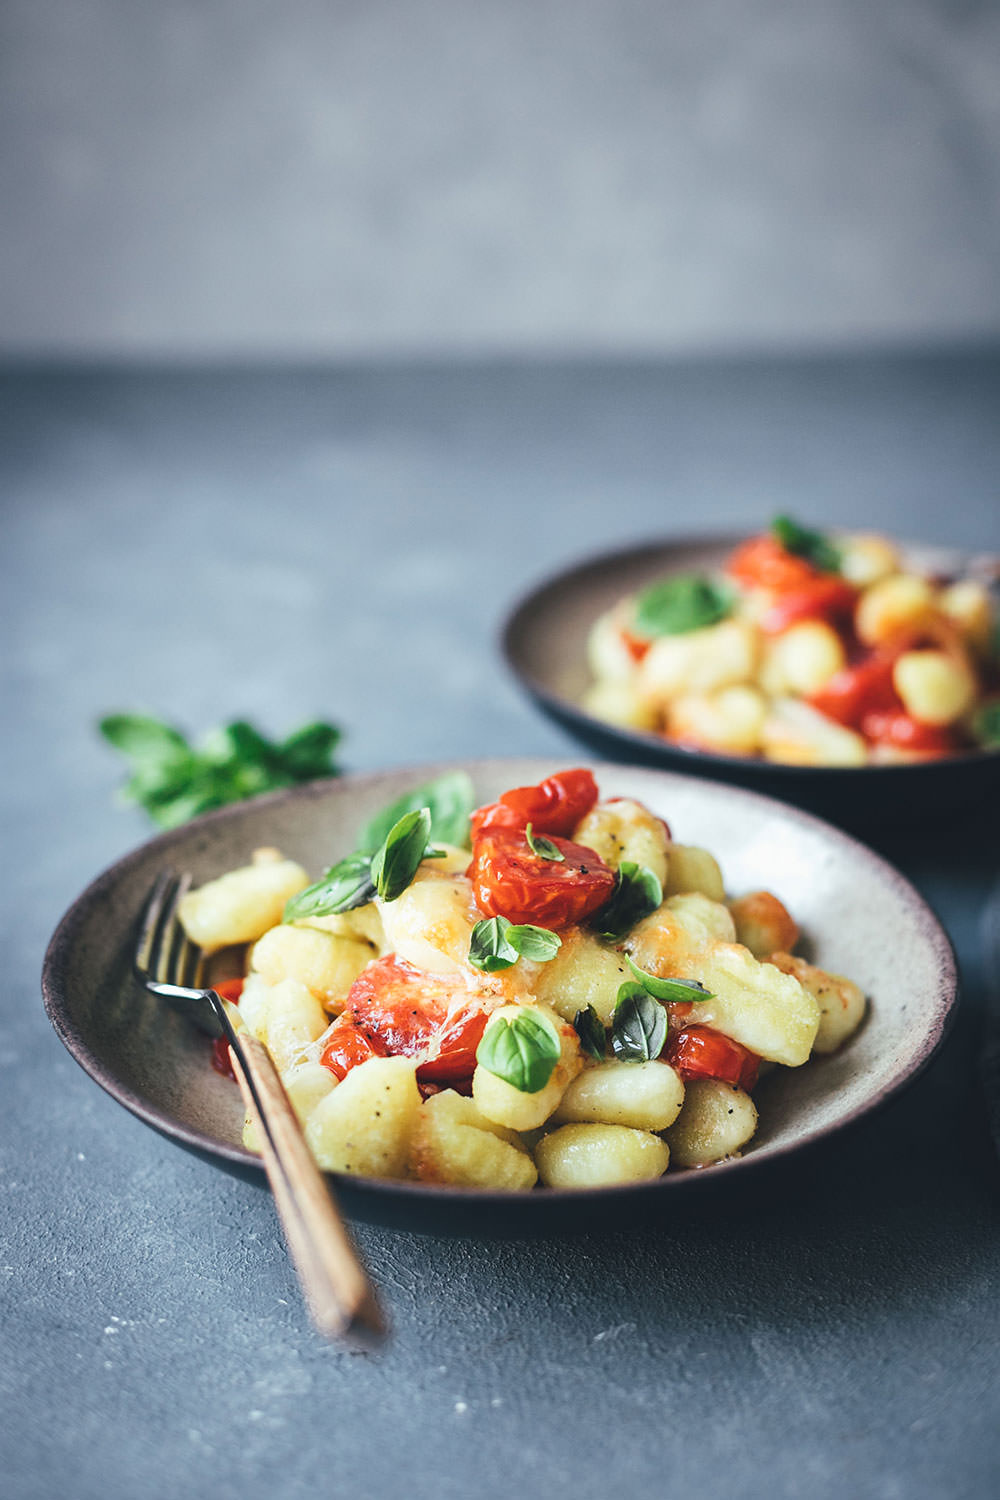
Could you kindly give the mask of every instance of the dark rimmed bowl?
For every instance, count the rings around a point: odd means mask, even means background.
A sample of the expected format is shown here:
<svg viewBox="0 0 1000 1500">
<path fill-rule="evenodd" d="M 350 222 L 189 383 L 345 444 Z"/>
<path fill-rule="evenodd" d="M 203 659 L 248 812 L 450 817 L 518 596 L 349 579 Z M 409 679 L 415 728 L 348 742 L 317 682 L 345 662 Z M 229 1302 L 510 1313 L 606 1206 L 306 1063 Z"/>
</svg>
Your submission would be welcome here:
<svg viewBox="0 0 1000 1500">
<path fill-rule="evenodd" d="M 651 1183 L 586 1191 L 515 1194 L 469 1191 L 412 1183 L 338 1177 L 336 1186 L 346 1212 L 354 1218 L 433 1233 L 474 1233 L 504 1236 L 567 1231 L 680 1211 L 714 1195 L 734 1205 L 745 1185 L 756 1185 L 767 1168 L 797 1159 L 802 1150 L 835 1140 L 839 1132 L 894 1096 L 924 1068 L 944 1037 L 956 1001 L 956 970 L 950 943 L 930 909 L 897 871 L 864 846 L 809 815 L 743 790 L 669 773 L 600 764 L 592 766 L 604 794 L 639 797 L 669 821 L 678 840 L 714 849 L 733 892 L 766 886 L 785 898 L 802 925 L 815 962 L 854 977 L 871 997 L 871 1013 L 843 1051 L 798 1069 L 776 1069 L 759 1088 L 760 1130 L 743 1157 L 706 1170 L 672 1174 Z M 403 791 L 454 765 L 394 770 L 307 785 L 221 810 L 147 842 L 100 875 L 69 909 L 50 942 L 41 979 L 46 1010 L 60 1039 L 91 1077 L 131 1112 L 176 1142 L 237 1173 L 263 1179 L 259 1161 L 241 1146 L 242 1107 L 236 1087 L 210 1066 L 210 1042 L 190 1021 L 136 985 L 129 966 L 136 925 L 151 884 L 163 866 L 191 870 L 199 883 L 247 861 L 254 847 L 274 844 L 315 871 L 350 849 L 359 824 Z M 533 783 L 563 767 L 563 762 L 515 759 L 465 763 L 479 798 L 486 802 L 510 786 Z"/>
<path fill-rule="evenodd" d="M 587 712 L 580 704 L 591 678 L 586 655 L 587 638 L 594 622 L 623 597 L 670 573 L 718 570 L 745 534 L 730 534 L 640 544 L 582 561 L 543 580 L 513 606 L 501 630 L 501 649 L 510 671 L 538 706 L 577 739 L 603 757 L 734 783 L 796 804 L 858 831 L 919 816 L 966 813 L 996 800 L 1000 789 L 1000 749 L 979 751 L 930 762 L 891 766 L 839 767 L 804 767 L 688 749 L 652 733 L 616 727 Z M 966 558 L 955 550 L 901 543 L 905 559 L 922 572 L 945 574 L 961 573 Z"/>
</svg>

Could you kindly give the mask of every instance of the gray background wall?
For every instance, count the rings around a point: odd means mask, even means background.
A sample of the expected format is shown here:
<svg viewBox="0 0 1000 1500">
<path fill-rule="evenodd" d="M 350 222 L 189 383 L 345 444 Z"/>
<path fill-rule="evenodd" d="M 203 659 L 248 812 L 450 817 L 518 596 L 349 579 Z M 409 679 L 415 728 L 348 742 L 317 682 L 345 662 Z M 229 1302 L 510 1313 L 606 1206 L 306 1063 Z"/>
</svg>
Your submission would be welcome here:
<svg viewBox="0 0 1000 1500">
<path fill-rule="evenodd" d="M 990 336 L 1000 330 L 1000 7 L 982 0 L 454 0 L 3 0 L 0 19 L 0 348 L 6 352 L 174 356 L 640 351 L 908 342 Z"/>
</svg>

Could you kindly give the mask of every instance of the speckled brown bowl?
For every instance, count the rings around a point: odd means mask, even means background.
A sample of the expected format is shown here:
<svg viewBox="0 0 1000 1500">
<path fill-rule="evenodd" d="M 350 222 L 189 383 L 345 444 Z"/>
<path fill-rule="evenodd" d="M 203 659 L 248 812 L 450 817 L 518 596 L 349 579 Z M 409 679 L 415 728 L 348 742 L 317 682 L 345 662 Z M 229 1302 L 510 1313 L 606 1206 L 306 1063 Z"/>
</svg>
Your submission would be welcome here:
<svg viewBox="0 0 1000 1500">
<path fill-rule="evenodd" d="M 592 677 L 587 661 L 587 638 L 594 622 L 622 598 L 671 573 L 717 571 L 745 536 L 735 534 L 650 542 L 582 561 L 541 581 L 511 609 L 501 631 L 501 650 L 513 675 L 542 710 L 600 756 L 728 781 L 792 802 L 863 833 L 867 827 L 906 820 L 918 809 L 921 817 L 970 811 L 1000 795 L 1000 749 L 974 752 L 930 762 L 888 766 L 804 767 L 696 750 L 673 743 L 656 734 L 614 726 L 585 711 L 581 702 Z M 920 572 L 947 574 L 962 573 L 969 559 L 954 550 L 901 543 L 905 559 Z"/>
<path fill-rule="evenodd" d="M 604 795 L 636 796 L 668 820 L 678 841 L 708 846 L 718 857 L 731 893 L 766 887 L 785 899 L 801 924 L 809 953 L 820 965 L 853 976 L 872 999 L 868 1020 L 841 1052 L 794 1070 L 776 1069 L 757 1090 L 761 1127 L 742 1158 L 701 1171 L 671 1173 L 654 1183 L 581 1192 L 488 1193 L 384 1180 L 337 1178 L 344 1210 L 354 1217 L 439 1233 L 529 1234 L 610 1222 L 609 1216 L 670 1204 L 678 1208 L 712 1188 L 732 1192 L 766 1168 L 827 1139 L 898 1092 L 922 1070 L 943 1038 L 956 1000 L 956 969 L 948 940 L 930 909 L 897 871 L 865 847 L 809 815 L 743 790 L 669 773 L 601 764 L 592 766 Z M 199 883 L 247 861 L 254 847 L 274 844 L 316 872 L 349 851 L 360 823 L 403 791 L 447 768 L 441 764 L 316 783 L 224 809 L 150 841 L 101 874 L 68 910 L 48 946 L 42 981 L 46 1008 L 57 1034 L 84 1069 L 120 1103 L 161 1132 L 232 1170 L 262 1175 L 259 1162 L 241 1146 L 242 1108 L 236 1086 L 211 1069 L 208 1039 L 189 1020 L 139 987 L 129 969 L 137 919 L 156 874 L 165 866 L 191 870 Z M 514 759 L 468 763 L 478 797 L 486 802 L 510 786 L 533 783 L 572 762 Z"/>
</svg>

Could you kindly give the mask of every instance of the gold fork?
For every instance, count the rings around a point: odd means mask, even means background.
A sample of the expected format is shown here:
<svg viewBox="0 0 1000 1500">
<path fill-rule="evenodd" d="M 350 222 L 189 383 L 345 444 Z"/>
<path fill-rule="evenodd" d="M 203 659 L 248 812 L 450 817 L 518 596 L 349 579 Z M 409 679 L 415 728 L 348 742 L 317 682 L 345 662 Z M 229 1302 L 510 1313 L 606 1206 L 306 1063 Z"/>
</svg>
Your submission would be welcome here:
<svg viewBox="0 0 1000 1500">
<path fill-rule="evenodd" d="M 247 1111 L 257 1128 L 265 1167 L 287 1243 L 315 1326 L 322 1334 L 371 1350 L 386 1336 L 386 1324 L 375 1293 L 324 1178 L 303 1137 L 299 1122 L 266 1048 L 239 1024 L 235 1007 L 231 1014 L 219 993 L 204 984 L 205 956 L 188 938 L 178 918 L 178 906 L 192 879 L 164 870 L 153 887 L 144 912 L 133 965 L 138 978 L 152 993 L 176 1001 L 190 1001 L 211 1008 L 227 1041 L 234 1071 Z"/>
</svg>

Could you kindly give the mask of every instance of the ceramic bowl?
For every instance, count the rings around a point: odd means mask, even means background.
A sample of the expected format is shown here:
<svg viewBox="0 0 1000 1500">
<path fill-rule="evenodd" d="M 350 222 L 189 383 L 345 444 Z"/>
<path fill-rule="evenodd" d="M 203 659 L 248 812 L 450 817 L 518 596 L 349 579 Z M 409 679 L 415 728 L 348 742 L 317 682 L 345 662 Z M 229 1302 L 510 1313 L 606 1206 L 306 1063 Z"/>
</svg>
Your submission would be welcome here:
<svg viewBox="0 0 1000 1500">
<path fill-rule="evenodd" d="M 905 1087 L 927 1063 L 944 1035 L 956 998 L 956 971 L 949 942 L 931 911 L 903 877 L 873 852 L 814 817 L 741 789 L 665 772 L 596 763 L 593 768 L 603 795 L 637 797 L 668 820 L 678 841 L 706 846 L 718 856 L 731 894 L 766 887 L 785 899 L 804 930 L 806 951 L 819 965 L 853 976 L 870 998 L 870 1015 L 842 1051 L 797 1069 L 776 1069 L 757 1089 L 760 1129 L 742 1157 L 705 1170 L 671 1173 L 652 1183 L 579 1192 L 540 1190 L 518 1195 L 464 1190 L 405 1182 L 340 1177 L 336 1186 L 348 1215 L 438 1233 L 529 1234 L 613 1222 L 609 1217 L 669 1207 L 675 1213 L 710 1189 L 729 1196 L 769 1168 L 831 1138 Z M 145 844 L 99 875 L 67 912 L 49 944 L 43 975 L 44 1002 L 56 1033 L 90 1076 L 130 1111 L 166 1136 L 227 1168 L 264 1179 L 259 1161 L 241 1145 L 242 1106 L 236 1086 L 211 1068 L 209 1040 L 193 1023 L 135 983 L 130 964 L 137 920 L 155 877 L 164 866 L 191 870 L 198 884 L 247 861 L 255 847 L 272 844 L 316 872 L 349 851 L 361 822 L 406 790 L 451 767 L 425 766 L 314 783 L 211 813 Z M 508 787 L 536 782 L 567 763 L 518 759 L 467 763 L 479 801 L 491 800 Z"/>
<path fill-rule="evenodd" d="M 591 678 L 586 656 L 587 637 L 594 622 L 621 598 L 670 573 L 717 571 L 744 536 L 734 534 L 637 545 L 623 551 L 605 553 L 545 578 L 510 610 L 501 633 L 501 648 L 509 669 L 537 705 L 579 740 L 602 756 L 733 782 L 795 803 L 862 832 L 869 826 L 906 820 L 919 807 L 924 815 L 966 812 L 996 797 L 1000 789 L 1000 750 L 979 751 L 935 761 L 904 765 L 851 767 L 802 767 L 690 749 L 646 732 L 616 727 L 593 716 L 580 705 Z M 904 557 L 921 572 L 960 573 L 967 559 L 953 550 L 904 544 Z"/>
</svg>

